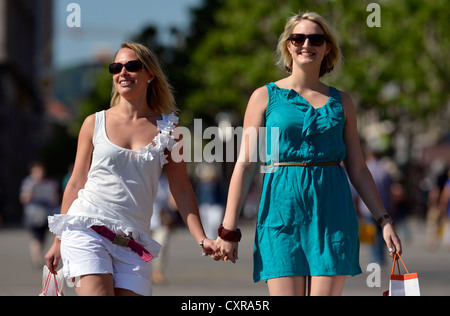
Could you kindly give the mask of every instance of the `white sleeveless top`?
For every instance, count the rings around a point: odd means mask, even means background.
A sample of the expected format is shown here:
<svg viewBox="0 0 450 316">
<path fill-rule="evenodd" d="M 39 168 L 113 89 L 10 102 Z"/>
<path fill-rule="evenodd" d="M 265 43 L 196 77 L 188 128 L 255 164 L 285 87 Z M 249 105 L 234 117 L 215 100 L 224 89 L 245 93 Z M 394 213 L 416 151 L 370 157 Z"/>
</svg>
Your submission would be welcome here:
<svg viewBox="0 0 450 316">
<path fill-rule="evenodd" d="M 153 211 L 153 206 L 157 193 L 159 180 L 163 165 L 168 162 L 164 149 L 172 150 L 177 143 L 173 140 L 172 132 L 179 120 L 174 114 L 166 115 L 162 114 L 162 120 L 157 121 L 158 134 L 151 143 L 137 151 L 123 148 L 111 142 L 106 134 L 105 119 L 105 111 L 96 113 L 95 129 L 93 137 L 93 143 L 94 147 L 91 165 L 85 187 L 78 192 L 78 197 L 72 204 L 66 214 L 61 214 L 49 217 L 49 227 L 51 232 L 60 236 L 66 228 L 88 228 L 94 225 L 102 225 L 106 226 L 118 234 L 125 235 L 132 235 L 135 240 L 146 248 L 156 257 L 159 251 L 160 245 L 150 237 L 150 222 Z"/>
</svg>

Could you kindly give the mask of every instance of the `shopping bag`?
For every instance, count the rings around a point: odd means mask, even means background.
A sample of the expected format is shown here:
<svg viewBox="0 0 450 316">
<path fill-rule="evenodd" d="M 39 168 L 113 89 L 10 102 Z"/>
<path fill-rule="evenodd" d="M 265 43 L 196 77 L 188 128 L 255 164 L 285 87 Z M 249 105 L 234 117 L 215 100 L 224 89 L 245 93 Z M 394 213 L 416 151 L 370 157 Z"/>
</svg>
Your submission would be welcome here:
<svg viewBox="0 0 450 316">
<path fill-rule="evenodd" d="M 63 296 L 64 283 L 64 279 L 62 269 L 57 272 L 51 271 L 44 265 L 41 287 L 39 296 Z"/>
<path fill-rule="evenodd" d="M 389 290 L 383 293 L 384 296 L 420 296 L 419 278 L 417 273 L 409 273 L 402 259 L 399 254 L 395 251 L 394 256 L 393 265 L 390 277 Z M 405 269 L 407 274 L 401 274 L 400 269 L 399 261 L 401 261 Z M 398 269 L 398 274 L 394 274 L 396 264 Z"/>
</svg>

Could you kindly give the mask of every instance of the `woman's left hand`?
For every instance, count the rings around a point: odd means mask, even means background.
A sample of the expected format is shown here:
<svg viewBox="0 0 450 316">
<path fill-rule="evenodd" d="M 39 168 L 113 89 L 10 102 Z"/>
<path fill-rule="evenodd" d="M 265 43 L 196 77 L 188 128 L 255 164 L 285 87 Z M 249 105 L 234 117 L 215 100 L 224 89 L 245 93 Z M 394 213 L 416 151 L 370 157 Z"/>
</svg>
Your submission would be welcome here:
<svg viewBox="0 0 450 316">
<path fill-rule="evenodd" d="M 383 237 L 390 252 L 390 256 L 393 257 L 394 253 L 397 252 L 400 256 L 402 253 L 402 247 L 401 242 L 394 229 L 392 223 L 386 221 L 386 223 L 381 224 L 382 233 Z"/>
</svg>

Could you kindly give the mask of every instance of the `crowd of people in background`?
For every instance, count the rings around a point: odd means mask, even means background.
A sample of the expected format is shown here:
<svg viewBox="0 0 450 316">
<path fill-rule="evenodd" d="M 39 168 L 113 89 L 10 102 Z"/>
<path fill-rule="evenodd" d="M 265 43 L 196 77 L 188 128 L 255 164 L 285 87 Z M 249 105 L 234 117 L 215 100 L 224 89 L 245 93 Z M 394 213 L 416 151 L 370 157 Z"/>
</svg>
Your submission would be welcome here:
<svg viewBox="0 0 450 316">
<path fill-rule="evenodd" d="M 23 180 L 19 198 L 23 206 L 23 224 L 30 232 L 30 262 L 37 268 L 41 269 L 43 264 L 43 246 L 48 229 L 47 215 L 57 213 L 59 209 L 60 197 L 73 167 L 69 165 L 68 172 L 60 181 L 50 178 L 46 174 L 46 168 L 43 162 L 35 161 L 30 164 L 29 175 Z M 450 168 L 441 162 L 434 162 L 428 169 L 418 188 L 425 202 L 421 216 L 425 221 L 423 226 L 427 234 L 427 248 L 431 250 L 442 249 L 450 251 Z M 412 206 L 405 187 L 402 174 L 391 158 L 367 149 L 366 154 L 367 164 L 373 175 L 385 205 L 393 217 L 400 233 L 406 241 L 413 237 L 409 232 L 406 219 L 411 213 Z M 206 164 L 199 164 L 193 177 L 193 181 L 202 219 L 207 235 L 213 238 L 217 238 L 217 228 L 222 220 L 226 198 L 226 184 L 220 176 L 220 166 Z M 170 243 L 170 237 L 176 227 L 182 225 L 164 174 L 160 182 L 157 199 L 153 207 L 154 211 L 151 224 L 154 239 L 163 245 L 160 255 L 154 262 L 152 281 L 155 284 L 163 284 L 167 281 L 163 270 L 168 261 L 168 250 Z M 354 200 L 360 224 L 360 242 L 370 244 L 372 256 L 370 260 L 382 264 L 386 262 L 381 236 L 366 207 L 355 193 Z M 257 217 L 258 190 L 253 188 L 242 213 L 243 217 L 251 220 Z"/>
</svg>

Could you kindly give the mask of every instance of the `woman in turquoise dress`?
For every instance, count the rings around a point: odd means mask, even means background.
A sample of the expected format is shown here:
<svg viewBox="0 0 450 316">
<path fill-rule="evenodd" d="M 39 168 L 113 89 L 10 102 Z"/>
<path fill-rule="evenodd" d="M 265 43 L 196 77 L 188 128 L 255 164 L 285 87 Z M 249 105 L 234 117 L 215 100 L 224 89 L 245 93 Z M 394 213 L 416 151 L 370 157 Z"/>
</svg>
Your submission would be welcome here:
<svg viewBox="0 0 450 316">
<path fill-rule="evenodd" d="M 320 78 L 332 70 L 342 57 L 335 37 L 326 21 L 317 13 L 307 13 L 294 16 L 287 23 L 278 45 L 280 63 L 291 75 L 274 83 L 270 83 L 256 90 L 249 101 L 244 120 L 244 131 L 258 131 L 260 127 L 266 127 L 268 159 L 264 171 L 264 178 L 255 237 L 253 281 L 267 280 L 270 295 L 337 295 L 341 295 L 347 274 L 353 276 L 360 273 L 359 254 L 358 223 L 347 179 L 350 180 L 382 228 L 384 239 L 391 253 L 396 250 L 401 254 L 401 243 L 393 228 L 391 219 L 382 203 L 371 175 L 366 165 L 360 146 L 357 131 L 355 107 L 349 95 L 321 82 Z M 227 231 L 236 231 L 237 221 L 253 177 L 258 169 L 254 158 L 258 151 L 257 142 L 243 140 L 240 155 L 232 176 L 223 227 Z M 222 260 L 237 260 L 237 242 L 228 241 L 225 235 L 217 240 Z M 273 128 L 279 134 L 274 147 Z M 305 289 L 309 277 L 309 290 Z"/>
</svg>

